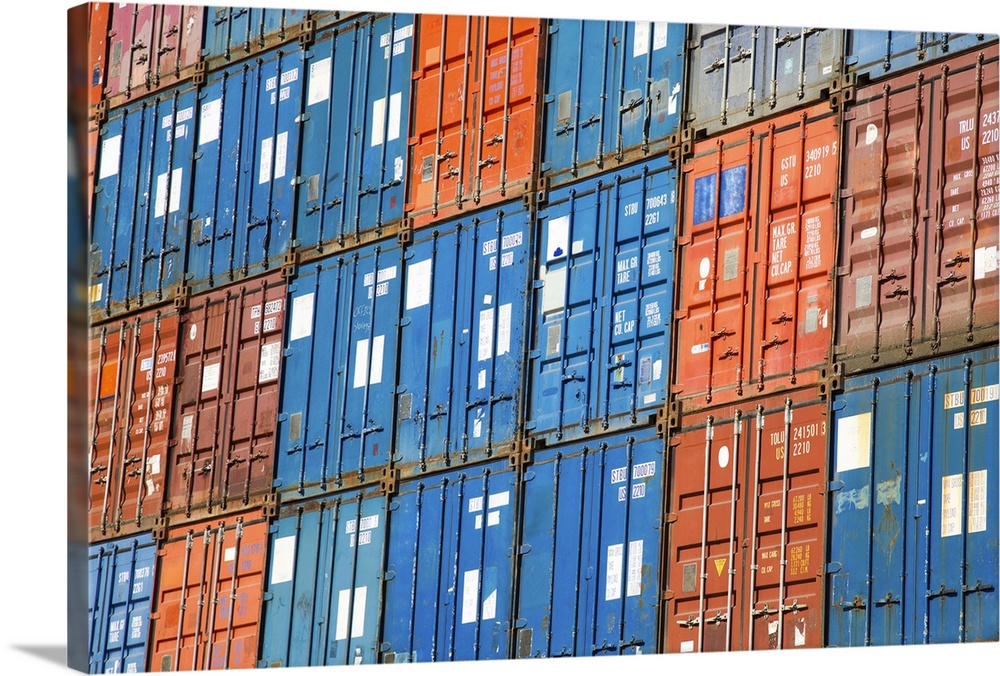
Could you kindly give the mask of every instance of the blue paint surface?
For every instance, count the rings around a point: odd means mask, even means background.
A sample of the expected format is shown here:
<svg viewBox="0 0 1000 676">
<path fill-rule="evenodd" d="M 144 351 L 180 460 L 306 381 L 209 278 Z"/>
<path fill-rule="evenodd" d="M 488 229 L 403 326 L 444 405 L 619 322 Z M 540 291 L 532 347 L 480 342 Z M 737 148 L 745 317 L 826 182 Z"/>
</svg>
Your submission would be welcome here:
<svg viewBox="0 0 1000 676">
<path fill-rule="evenodd" d="M 929 66 L 938 61 L 949 58 L 964 51 L 982 47 L 995 40 L 997 35 L 981 34 L 870 30 L 847 30 L 846 47 L 848 70 L 859 75 L 866 74 L 872 79 L 899 73 L 915 67 Z"/>
</svg>

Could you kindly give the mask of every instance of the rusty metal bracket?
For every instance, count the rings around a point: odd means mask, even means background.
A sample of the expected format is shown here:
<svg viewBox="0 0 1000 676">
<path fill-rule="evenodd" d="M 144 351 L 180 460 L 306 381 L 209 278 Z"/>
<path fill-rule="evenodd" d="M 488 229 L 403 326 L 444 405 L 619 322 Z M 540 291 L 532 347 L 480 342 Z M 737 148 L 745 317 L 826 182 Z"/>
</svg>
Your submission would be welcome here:
<svg viewBox="0 0 1000 676">
<path fill-rule="evenodd" d="M 279 498 L 277 492 L 272 492 L 262 497 L 262 510 L 264 518 L 273 518 L 277 516 L 279 509 Z"/>
<path fill-rule="evenodd" d="M 293 279 L 297 276 L 300 263 L 300 256 L 299 252 L 293 249 L 284 255 L 282 267 L 282 276 L 287 282 Z"/>
<path fill-rule="evenodd" d="M 831 109 L 836 110 L 844 107 L 855 100 L 856 93 L 856 89 L 858 85 L 855 73 L 847 73 L 839 77 L 832 80 L 830 87 L 830 94 L 829 98 Z"/>
<path fill-rule="evenodd" d="M 413 223 L 411 217 L 408 216 L 403 218 L 399 231 L 397 233 L 397 241 L 402 246 L 406 246 L 413 243 Z"/>
<path fill-rule="evenodd" d="M 181 311 L 186 310 L 189 304 L 192 293 L 191 287 L 185 283 L 182 283 L 176 287 L 174 294 L 174 308 Z"/>
<path fill-rule="evenodd" d="M 94 118 L 99 125 L 104 123 L 106 121 L 108 112 L 108 102 L 106 99 L 102 99 L 97 105 L 95 109 Z"/>
<path fill-rule="evenodd" d="M 169 521 L 168 517 L 162 516 L 164 517 L 156 517 L 150 532 L 153 540 L 157 542 L 161 542 L 166 539 L 167 529 L 168 531 Z"/>
<path fill-rule="evenodd" d="M 683 405 L 682 401 L 674 395 L 671 395 L 668 405 L 667 426 L 664 433 L 668 434 L 679 428 L 682 413 Z"/>
<path fill-rule="evenodd" d="M 667 153 L 670 161 L 678 165 L 682 164 L 685 160 L 693 154 L 693 146 L 694 130 L 689 126 L 683 125 L 680 131 L 674 133 L 668 136 L 668 142 Z"/>
<path fill-rule="evenodd" d="M 316 29 L 316 21 L 310 18 L 302 22 L 302 26 L 300 34 L 298 38 L 299 43 L 302 48 L 307 48 L 315 41 Z"/>
<path fill-rule="evenodd" d="M 510 454 L 508 457 L 511 468 L 515 470 L 518 474 L 522 473 L 525 468 L 533 462 L 533 457 L 536 447 L 540 448 L 544 445 L 537 439 L 529 435 L 525 435 L 513 442 Z"/>
<path fill-rule="evenodd" d="M 208 70 L 208 64 L 206 60 L 202 59 L 197 62 L 194 66 L 194 72 L 192 80 L 193 84 L 197 87 L 203 86 L 206 81 Z"/>
<path fill-rule="evenodd" d="M 666 403 L 657 410 L 655 418 L 656 428 L 658 435 L 665 438 L 673 427 L 670 407 Z"/>
<path fill-rule="evenodd" d="M 388 497 L 395 495 L 398 491 L 398 486 L 400 478 L 400 471 L 397 469 L 382 468 L 382 478 L 380 482 L 380 487 L 383 493 Z"/>
<path fill-rule="evenodd" d="M 826 399 L 831 395 L 843 391 L 844 371 L 843 363 L 834 363 L 831 368 L 824 367 L 820 370 L 819 377 L 817 384 L 818 394 L 821 399 Z"/>
</svg>

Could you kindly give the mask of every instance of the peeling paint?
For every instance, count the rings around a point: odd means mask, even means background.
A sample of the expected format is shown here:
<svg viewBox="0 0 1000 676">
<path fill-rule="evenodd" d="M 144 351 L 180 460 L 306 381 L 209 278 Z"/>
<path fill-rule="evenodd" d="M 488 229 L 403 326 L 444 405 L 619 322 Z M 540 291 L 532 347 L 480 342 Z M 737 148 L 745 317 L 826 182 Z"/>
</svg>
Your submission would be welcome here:
<svg viewBox="0 0 1000 676">
<path fill-rule="evenodd" d="M 854 489 L 840 493 L 836 496 L 836 514 L 842 513 L 850 506 L 857 510 L 864 510 L 868 508 L 870 499 L 869 493 L 871 493 L 867 485 L 860 489 Z"/>
</svg>

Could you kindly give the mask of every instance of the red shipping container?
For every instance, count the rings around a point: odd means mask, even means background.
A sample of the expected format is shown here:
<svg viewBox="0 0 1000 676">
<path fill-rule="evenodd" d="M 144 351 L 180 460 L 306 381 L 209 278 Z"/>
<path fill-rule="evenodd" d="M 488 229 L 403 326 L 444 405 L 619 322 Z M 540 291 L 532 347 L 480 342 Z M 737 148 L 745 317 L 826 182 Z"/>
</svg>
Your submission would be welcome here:
<svg viewBox="0 0 1000 676">
<path fill-rule="evenodd" d="M 110 322 L 91 330 L 90 351 L 91 414 L 89 443 L 89 529 L 92 542 L 150 530 L 161 513 L 168 460 L 169 418 L 173 402 L 173 382 L 176 374 L 179 318 L 177 314 L 154 311 L 132 316 L 117 322 Z"/>
<path fill-rule="evenodd" d="M 683 415 L 680 429 L 671 442 L 666 574 L 667 578 L 663 622 L 665 651 L 669 653 L 823 646 L 823 608 L 826 468 L 829 406 L 810 388 L 777 395 Z"/>
<path fill-rule="evenodd" d="M 840 143 L 839 115 L 824 104 L 780 116 L 695 144 L 694 157 L 683 166 L 683 214 L 678 243 L 676 355 L 674 361 L 672 414 L 746 399 L 824 381 L 831 358 L 832 316 L 831 281 L 835 263 L 836 222 L 832 201 L 837 192 Z"/>
<path fill-rule="evenodd" d="M 106 75 L 107 43 L 109 31 L 112 3 L 96 2 L 88 4 L 89 12 L 88 35 L 89 40 L 88 85 L 88 110 L 92 110 L 103 99 L 103 92 Z"/>
<path fill-rule="evenodd" d="M 147 95 L 174 84 L 194 74 L 194 70 L 201 57 L 205 10 L 204 6 L 159 5 L 114 3 L 111 10 L 111 26 L 107 41 L 107 59 L 104 95 L 110 106 L 120 105 L 134 97 Z"/>
<path fill-rule="evenodd" d="M 242 509 L 268 499 L 272 484 L 275 446 L 273 437 L 277 418 L 286 287 L 281 271 L 269 275 L 193 297 L 182 316 L 180 328 L 180 373 L 172 439 L 175 443 L 170 457 L 168 512 L 173 520 L 204 518 L 209 514 Z"/>
<path fill-rule="evenodd" d="M 167 531 L 165 540 L 159 545 L 151 620 L 150 671 L 166 671 L 256 668 L 256 663 L 267 545 L 268 524 L 258 511 L 171 528 Z"/>
<path fill-rule="evenodd" d="M 417 18 L 416 58 L 409 172 L 406 210 L 417 227 L 477 208 L 517 198 L 533 189 L 540 135 L 538 89 L 542 80 L 544 52 L 543 22 L 538 19 L 427 15 Z"/>
<path fill-rule="evenodd" d="M 966 54 L 856 91 L 853 104 L 845 114 L 845 165 L 842 210 L 841 267 L 837 277 L 838 307 L 835 359 L 844 363 L 848 372 L 902 364 L 910 360 L 997 343 L 1000 221 L 998 214 L 1000 182 L 998 102 L 998 50 L 995 42 L 990 49 Z"/>
</svg>

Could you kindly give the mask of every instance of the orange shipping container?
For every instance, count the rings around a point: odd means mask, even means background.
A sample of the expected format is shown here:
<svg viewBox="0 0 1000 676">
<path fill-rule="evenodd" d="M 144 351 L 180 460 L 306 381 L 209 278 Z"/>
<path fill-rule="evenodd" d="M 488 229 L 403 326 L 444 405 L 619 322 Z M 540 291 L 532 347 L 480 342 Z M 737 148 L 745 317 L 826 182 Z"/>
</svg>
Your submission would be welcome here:
<svg viewBox="0 0 1000 676">
<path fill-rule="evenodd" d="M 828 407 L 810 389 L 774 396 L 683 415 L 670 447 L 667 572 L 663 623 L 665 651 L 670 653 L 783 648 L 816 648 L 823 647 L 825 507 Z"/>
<path fill-rule="evenodd" d="M 695 144 L 694 157 L 683 166 L 683 215 L 678 239 L 677 340 L 671 402 L 673 416 L 685 411 L 751 398 L 824 381 L 831 357 L 832 279 L 835 264 L 836 222 L 832 200 L 837 193 L 840 129 L 838 114 L 825 104 L 777 117 Z"/>
<path fill-rule="evenodd" d="M 414 75 L 407 212 L 417 227 L 477 208 L 517 198 L 533 189 L 539 143 L 539 93 L 544 55 L 543 21 L 539 19 L 421 15 L 417 22 L 416 52 L 417 70 Z"/>
<path fill-rule="evenodd" d="M 256 666 L 268 530 L 267 520 L 259 517 L 259 511 L 169 529 L 159 548 L 153 609 L 151 619 L 150 671 L 170 671 L 224 669 L 250 669 Z"/>
<path fill-rule="evenodd" d="M 88 110 L 92 111 L 103 98 L 103 91 L 106 77 L 107 45 L 112 4 L 104 2 L 96 2 L 88 5 L 89 11 L 88 35 L 89 39 L 88 86 Z"/>
</svg>

